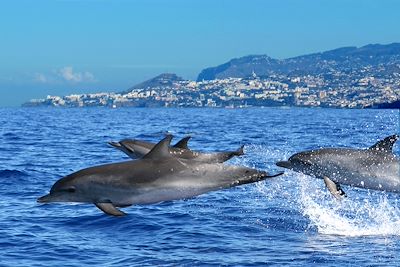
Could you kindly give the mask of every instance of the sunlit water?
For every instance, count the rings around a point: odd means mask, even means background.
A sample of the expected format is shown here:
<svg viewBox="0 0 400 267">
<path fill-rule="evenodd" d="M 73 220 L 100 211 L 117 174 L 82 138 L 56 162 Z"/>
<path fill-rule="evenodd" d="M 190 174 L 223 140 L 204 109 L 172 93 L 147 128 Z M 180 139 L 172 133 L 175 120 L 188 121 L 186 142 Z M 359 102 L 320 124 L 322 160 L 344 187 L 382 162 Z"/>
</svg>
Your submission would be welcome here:
<svg viewBox="0 0 400 267">
<path fill-rule="evenodd" d="M 289 171 L 283 176 L 266 181 L 202 195 L 196 198 L 144 206 L 134 206 L 122 209 L 130 215 L 120 218 L 106 216 L 92 204 L 51 204 L 43 205 L 36 203 L 37 197 L 46 194 L 54 182 L 62 176 L 85 167 L 129 159 L 120 152 L 108 146 L 108 141 L 126 138 L 138 138 L 154 141 L 160 140 L 166 132 L 174 133 L 177 139 L 189 134 L 193 136 L 190 145 L 193 149 L 209 151 L 236 149 L 244 143 L 246 156 L 230 160 L 229 164 L 250 166 L 274 173 L 280 170 L 274 163 L 302 150 L 321 147 L 369 147 L 379 139 L 399 132 L 399 111 L 393 110 L 284 109 L 280 108 L 247 109 L 42 109 L 15 108 L 11 109 L 0 109 L 0 197 L 0 266 L 124 266 L 141 265 L 185 266 L 212 265 L 303 265 L 316 264 L 324 266 L 400 265 L 400 207 L 398 194 L 364 190 L 342 186 L 348 196 L 344 201 L 336 201 L 324 187 L 323 181 Z M 399 144 L 394 151 L 399 156 Z"/>
</svg>

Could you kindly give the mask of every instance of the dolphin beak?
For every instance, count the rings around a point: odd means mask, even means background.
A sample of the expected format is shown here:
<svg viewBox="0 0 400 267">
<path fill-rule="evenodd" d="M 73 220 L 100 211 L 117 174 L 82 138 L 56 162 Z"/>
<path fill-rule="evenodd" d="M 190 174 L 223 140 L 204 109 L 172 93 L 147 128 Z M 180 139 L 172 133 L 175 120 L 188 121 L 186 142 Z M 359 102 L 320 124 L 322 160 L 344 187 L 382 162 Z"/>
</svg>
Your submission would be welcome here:
<svg viewBox="0 0 400 267">
<path fill-rule="evenodd" d="M 51 202 L 51 195 L 49 194 L 46 195 L 41 197 L 37 199 L 37 202 L 40 203 L 46 203 Z"/>
<path fill-rule="evenodd" d="M 289 169 L 292 167 L 290 162 L 288 161 L 280 161 L 276 162 L 276 164 L 277 166 Z"/>
<path fill-rule="evenodd" d="M 112 146 L 117 148 L 121 147 L 121 144 L 118 142 L 114 142 L 112 141 L 107 143 Z"/>
</svg>

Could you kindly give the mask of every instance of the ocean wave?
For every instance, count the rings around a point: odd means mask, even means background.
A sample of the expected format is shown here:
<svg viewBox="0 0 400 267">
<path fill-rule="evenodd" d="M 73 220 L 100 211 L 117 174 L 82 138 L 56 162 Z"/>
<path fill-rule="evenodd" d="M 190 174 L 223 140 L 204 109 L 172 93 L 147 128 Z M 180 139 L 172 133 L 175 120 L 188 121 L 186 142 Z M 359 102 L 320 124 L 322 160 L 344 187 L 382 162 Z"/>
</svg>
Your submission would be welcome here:
<svg viewBox="0 0 400 267">
<path fill-rule="evenodd" d="M 27 176 L 28 174 L 23 171 L 11 169 L 4 169 L 0 170 L 0 177 L 9 178 L 14 177 L 18 177 Z"/>
<path fill-rule="evenodd" d="M 7 132 L 3 134 L 3 138 L 7 140 L 8 141 L 15 141 L 23 139 L 21 137 L 21 136 L 13 132 Z"/>
</svg>

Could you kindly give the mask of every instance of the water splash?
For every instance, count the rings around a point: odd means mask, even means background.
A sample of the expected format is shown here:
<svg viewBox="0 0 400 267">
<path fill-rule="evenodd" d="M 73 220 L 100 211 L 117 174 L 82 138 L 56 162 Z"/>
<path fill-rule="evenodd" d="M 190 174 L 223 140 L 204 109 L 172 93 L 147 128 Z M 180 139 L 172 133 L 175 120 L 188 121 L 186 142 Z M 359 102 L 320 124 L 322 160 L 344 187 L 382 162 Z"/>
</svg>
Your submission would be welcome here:
<svg viewBox="0 0 400 267">
<path fill-rule="evenodd" d="M 344 189 L 348 195 L 346 199 L 339 201 L 332 197 L 321 179 L 317 179 L 301 174 L 286 170 L 286 175 L 272 179 L 266 183 L 258 183 L 256 189 L 261 194 L 263 199 L 269 202 L 273 201 L 282 209 L 292 209 L 298 211 L 309 220 L 308 227 L 304 230 L 309 231 L 315 231 L 321 234 L 347 236 L 353 237 L 362 236 L 400 236 L 400 209 L 397 201 L 398 195 L 384 192 L 345 187 Z M 288 158 L 293 152 L 289 146 L 283 146 L 283 150 L 275 150 L 262 145 L 253 145 L 245 147 L 255 158 L 265 162 L 269 171 L 276 161 Z M 240 162 L 255 167 L 259 164 L 252 162 L 246 162 L 246 157 Z"/>
<path fill-rule="evenodd" d="M 309 218 L 310 222 L 310 228 L 315 227 L 318 233 L 331 235 L 354 236 L 372 236 L 381 235 L 385 236 L 400 235 L 400 210 L 397 206 L 397 201 L 390 200 L 386 194 L 382 192 L 367 194 L 365 198 L 357 197 L 356 194 L 361 194 L 360 190 L 347 188 L 347 190 L 352 196 L 345 200 L 339 201 L 331 197 L 327 191 L 322 187 L 317 188 L 318 180 L 314 183 L 312 179 L 303 175 L 297 175 L 298 181 L 299 179 L 301 207 L 303 215 Z"/>
</svg>

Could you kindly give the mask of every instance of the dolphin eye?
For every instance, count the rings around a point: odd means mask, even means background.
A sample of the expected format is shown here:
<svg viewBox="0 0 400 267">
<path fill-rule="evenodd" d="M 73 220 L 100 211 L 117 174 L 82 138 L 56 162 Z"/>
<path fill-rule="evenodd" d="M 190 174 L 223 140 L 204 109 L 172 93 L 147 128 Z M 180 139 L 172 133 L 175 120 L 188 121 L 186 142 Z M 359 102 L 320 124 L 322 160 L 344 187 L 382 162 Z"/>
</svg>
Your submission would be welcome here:
<svg viewBox="0 0 400 267">
<path fill-rule="evenodd" d="M 74 193 L 76 191 L 75 187 L 70 187 L 65 190 L 66 191 L 70 193 Z"/>
</svg>

